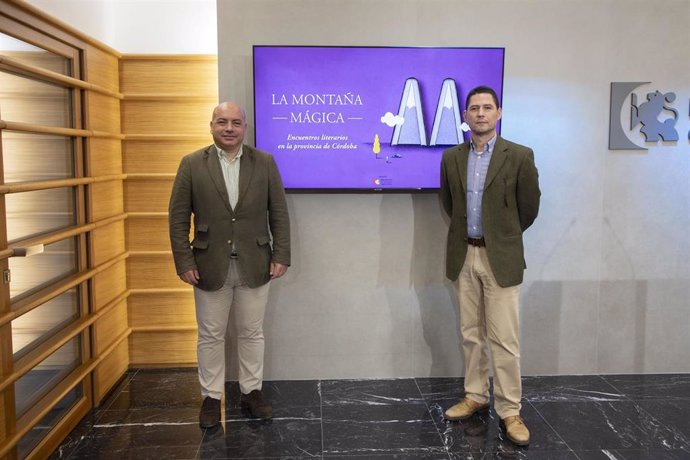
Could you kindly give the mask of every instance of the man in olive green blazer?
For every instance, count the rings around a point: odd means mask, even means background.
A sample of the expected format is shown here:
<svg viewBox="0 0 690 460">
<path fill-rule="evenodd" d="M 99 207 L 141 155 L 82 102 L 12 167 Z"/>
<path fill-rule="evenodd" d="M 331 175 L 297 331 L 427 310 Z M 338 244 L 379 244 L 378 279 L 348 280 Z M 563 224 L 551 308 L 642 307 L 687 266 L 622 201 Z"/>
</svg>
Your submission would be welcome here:
<svg viewBox="0 0 690 460">
<path fill-rule="evenodd" d="M 540 197 L 532 150 L 524 146 L 513 143 L 498 136 L 495 143 L 493 154 L 486 177 L 486 184 L 483 192 L 482 209 L 483 236 L 486 242 L 485 249 L 495 277 L 499 285 L 504 287 L 522 284 L 525 266 L 522 234 L 534 221 L 538 212 Z M 453 281 L 457 279 L 465 260 L 468 246 L 467 242 L 466 199 L 463 199 L 466 190 L 469 141 L 445 152 L 442 163 L 443 173 L 442 200 L 445 211 L 451 218 L 447 243 L 446 276 Z"/>
<path fill-rule="evenodd" d="M 465 118 L 471 129 L 471 141 L 445 151 L 442 158 L 440 195 L 444 209 L 450 218 L 446 256 L 446 275 L 454 281 L 459 304 L 461 330 L 465 367 L 465 398 L 444 413 L 448 420 L 462 420 L 489 406 L 488 353 L 490 347 L 493 364 L 495 407 L 510 440 L 519 445 L 529 444 L 529 431 L 520 415 L 521 386 L 519 342 L 519 289 L 525 267 L 522 234 L 535 221 L 541 201 L 533 150 L 498 137 L 495 125 L 502 115 L 496 93 L 489 87 L 477 87 L 467 95 Z"/>
<path fill-rule="evenodd" d="M 246 123 L 244 111 L 234 103 L 226 102 L 214 108 L 210 126 L 214 144 L 187 155 L 181 161 L 172 190 L 169 207 L 169 226 L 171 243 L 176 270 L 181 279 L 194 287 L 198 335 L 199 376 L 203 401 L 200 413 L 200 425 L 205 428 L 219 424 L 220 401 L 224 392 L 225 374 L 225 335 L 230 312 L 234 313 L 237 331 L 241 401 L 255 417 L 270 418 L 273 410 L 261 392 L 263 374 L 264 340 L 262 328 L 270 280 L 282 276 L 290 264 L 290 230 L 288 213 L 282 181 L 273 156 L 243 144 Z M 194 238 L 189 242 L 191 215 L 194 223 Z"/>
</svg>

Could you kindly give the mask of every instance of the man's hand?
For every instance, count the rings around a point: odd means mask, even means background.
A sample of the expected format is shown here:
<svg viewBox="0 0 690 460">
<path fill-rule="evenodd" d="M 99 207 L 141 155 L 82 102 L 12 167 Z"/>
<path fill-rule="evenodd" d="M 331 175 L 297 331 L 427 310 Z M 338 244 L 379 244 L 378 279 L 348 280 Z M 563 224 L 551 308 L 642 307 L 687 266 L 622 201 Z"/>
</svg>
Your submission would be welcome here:
<svg viewBox="0 0 690 460">
<path fill-rule="evenodd" d="M 287 272 L 288 266 L 275 262 L 271 262 L 270 265 L 270 271 L 271 279 L 276 279 L 282 276 Z"/>
<path fill-rule="evenodd" d="M 190 270 L 183 273 L 179 275 L 180 279 L 184 282 L 193 286 L 197 285 L 200 278 L 198 271 L 199 270 L 193 269 L 195 270 Z"/>
</svg>

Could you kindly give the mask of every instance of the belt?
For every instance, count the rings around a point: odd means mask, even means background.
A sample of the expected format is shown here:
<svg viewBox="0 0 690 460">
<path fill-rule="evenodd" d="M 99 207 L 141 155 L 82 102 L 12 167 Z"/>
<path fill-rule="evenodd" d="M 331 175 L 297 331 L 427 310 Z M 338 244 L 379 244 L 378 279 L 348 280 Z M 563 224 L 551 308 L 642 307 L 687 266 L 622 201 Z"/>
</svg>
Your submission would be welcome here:
<svg viewBox="0 0 690 460">
<path fill-rule="evenodd" d="M 233 251 L 232 251 L 230 255 L 230 258 L 233 259 L 237 259 L 238 257 L 238 256 L 237 252 Z"/>
<path fill-rule="evenodd" d="M 483 237 L 479 238 L 469 238 L 468 236 L 467 240 L 469 245 L 471 245 L 477 247 L 485 247 L 485 241 Z"/>
</svg>

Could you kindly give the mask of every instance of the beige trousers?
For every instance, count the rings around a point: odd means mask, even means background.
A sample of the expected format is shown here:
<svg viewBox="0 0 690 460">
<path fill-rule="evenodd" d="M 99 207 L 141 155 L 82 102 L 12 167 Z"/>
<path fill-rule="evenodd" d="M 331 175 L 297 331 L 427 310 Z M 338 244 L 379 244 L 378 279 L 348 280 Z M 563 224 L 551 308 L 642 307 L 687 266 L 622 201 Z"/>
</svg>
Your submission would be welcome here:
<svg viewBox="0 0 690 460">
<path fill-rule="evenodd" d="M 249 288 L 241 277 L 238 260 L 231 260 L 226 281 L 222 288 L 216 291 L 206 291 L 196 288 L 194 290 L 198 331 L 197 352 L 200 384 L 202 397 L 209 396 L 219 400 L 224 393 L 226 359 L 225 358 L 225 344 L 227 327 L 231 311 L 235 319 L 238 348 L 239 373 L 238 378 L 241 392 L 247 394 L 256 389 L 262 389 L 264 354 L 264 346 L 263 323 L 270 283 L 256 288 Z"/>
<path fill-rule="evenodd" d="M 456 284 L 459 309 L 465 368 L 464 384 L 466 397 L 480 403 L 489 403 L 488 351 L 490 347 L 493 366 L 495 409 L 501 419 L 520 413 L 522 392 L 521 385 L 519 339 L 519 286 L 501 287 L 497 284 L 489 264 L 485 248 L 476 247 L 469 245 L 466 259 Z"/>
</svg>

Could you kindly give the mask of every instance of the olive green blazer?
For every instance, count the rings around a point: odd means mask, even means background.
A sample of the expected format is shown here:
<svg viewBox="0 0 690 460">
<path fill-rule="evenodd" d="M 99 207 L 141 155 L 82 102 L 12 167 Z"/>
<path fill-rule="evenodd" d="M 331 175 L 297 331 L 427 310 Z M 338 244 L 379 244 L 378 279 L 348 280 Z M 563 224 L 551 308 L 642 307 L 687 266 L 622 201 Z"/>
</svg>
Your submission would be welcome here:
<svg viewBox="0 0 690 460">
<path fill-rule="evenodd" d="M 517 285 L 522 282 L 525 265 L 522 234 L 534 221 L 537 216 L 540 202 L 540 193 L 533 151 L 529 148 L 498 137 L 494 146 L 485 183 L 482 202 L 482 223 L 487 254 L 491 268 L 499 285 L 505 287 Z M 470 148 L 469 142 L 445 150 L 442 158 L 440 194 L 443 207 L 450 218 L 446 252 L 446 276 L 453 281 L 457 279 L 464 263 L 467 251 L 467 167 Z"/>
<path fill-rule="evenodd" d="M 241 270 L 249 287 L 257 287 L 269 282 L 270 261 L 290 266 L 290 225 L 283 185 L 276 163 L 271 155 L 246 145 L 240 158 L 239 197 L 235 210 L 231 207 L 220 163 L 215 146 L 211 145 L 186 156 L 181 160 L 173 186 L 169 206 L 169 233 L 176 270 L 178 274 L 197 268 L 200 275 L 198 287 L 204 290 L 219 290 L 226 280 L 233 244 L 238 255 Z M 190 243 L 190 222 L 193 214 L 194 236 Z"/>
</svg>

